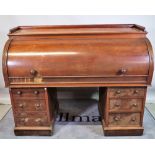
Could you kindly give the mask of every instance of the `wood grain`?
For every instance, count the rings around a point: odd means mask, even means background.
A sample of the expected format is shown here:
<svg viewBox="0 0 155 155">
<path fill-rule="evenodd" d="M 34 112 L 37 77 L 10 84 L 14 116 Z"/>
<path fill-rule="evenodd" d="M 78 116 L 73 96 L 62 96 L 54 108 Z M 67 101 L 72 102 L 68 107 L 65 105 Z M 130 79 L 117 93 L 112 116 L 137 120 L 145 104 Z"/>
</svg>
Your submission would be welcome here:
<svg viewBox="0 0 155 155">
<path fill-rule="evenodd" d="M 6 43 L 3 54 L 3 73 L 6 87 L 9 87 L 10 91 L 11 102 L 13 107 L 13 111 L 15 124 L 15 135 L 51 135 L 55 118 L 59 108 L 57 97 L 57 91 L 56 87 L 99 87 L 99 102 L 98 106 L 102 119 L 103 129 L 105 135 L 111 135 L 115 136 L 120 135 L 143 135 L 143 118 L 147 86 L 151 85 L 154 67 L 153 50 L 150 41 L 146 38 L 147 33 L 145 27 L 135 24 L 108 24 L 106 25 L 68 25 L 46 26 L 19 26 L 11 29 L 8 35 L 9 39 Z"/>
</svg>

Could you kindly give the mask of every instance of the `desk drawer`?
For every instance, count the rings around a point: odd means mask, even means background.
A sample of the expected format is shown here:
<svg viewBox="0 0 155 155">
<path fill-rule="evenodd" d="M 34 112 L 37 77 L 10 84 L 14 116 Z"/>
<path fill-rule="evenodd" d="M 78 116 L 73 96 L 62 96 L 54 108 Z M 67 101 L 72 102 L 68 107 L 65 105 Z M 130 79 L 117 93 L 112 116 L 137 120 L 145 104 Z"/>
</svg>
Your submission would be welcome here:
<svg viewBox="0 0 155 155">
<path fill-rule="evenodd" d="M 113 98 L 117 97 L 115 98 L 124 97 L 144 97 L 145 93 L 145 88 L 110 88 L 108 89 L 109 93 L 109 97 Z"/>
<path fill-rule="evenodd" d="M 15 102 L 14 105 L 14 110 L 17 111 L 21 111 L 19 112 L 26 111 L 46 111 L 46 105 L 45 100 L 40 99 L 38 100 L 30 99 L 32 100 L 28 100 L 24 99 L 26 100 L 19 99 L 14 101 Z"/>
<path fill-rule="evenodd" d="M 116 126 L 114 127 L 118 126 L 122 126 L 120 127 L 125 126 L 140 126 L 140 113 L 131 113 L 133 114 L 129 113 L 119 113 L 117 114 L 110 114 L 109 117 L 109 123 L 108 121 L 109 126 Z"/>
<path fill-rule="evenodd" d="M 128 99 L 124 98 L 126 99 L 110 99 L 109 103 L 110 102 L 109 110 L 112 111 L 141 111 L 142 109 L 143 100 L 142 98 Z"/>
<path fill-rule="evenodd" d="M 26 89 L 22 88 L 18 89 L 19 88 L 15 89 L 17 88 L 13 89 L 11 89 L 11 92 L 14 99 L 26 99 L 24 98 L 29 99 L 44 99 L 45 97 L 45 90 L 42 88 L 24 88 Z"/>
<path fill-rule="evenodd" d="M 39 113 L 41 114 L 35 113 L 25 113 L 21 114 L 19 113 L 14 114 L 17 116 L 15 118 L 16 126 L 45 126 L 49 125 L 48 117 L 47 117 L 46 113 Z"/>
</svg>

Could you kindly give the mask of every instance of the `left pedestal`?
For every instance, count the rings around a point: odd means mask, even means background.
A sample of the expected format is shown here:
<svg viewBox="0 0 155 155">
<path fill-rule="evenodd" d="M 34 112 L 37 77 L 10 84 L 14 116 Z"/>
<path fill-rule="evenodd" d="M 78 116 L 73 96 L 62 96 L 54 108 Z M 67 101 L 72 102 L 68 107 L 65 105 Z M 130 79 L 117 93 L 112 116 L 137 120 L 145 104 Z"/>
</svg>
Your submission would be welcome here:
<svg viewBox="0 0 155 155">
<path fill-rule="evenodd" d="M 49 88 L 51 89 L 43 88 L 11 88 L 10 91 L 11 100 L 15 124 L 15 130 L 14 128 L 15 135 L 25 136 L 36 135 L 43 136 L 47 136 L 52 135 L 55 117 L 58 107 L 57 97 L 56 88 Z"/>
</svg>

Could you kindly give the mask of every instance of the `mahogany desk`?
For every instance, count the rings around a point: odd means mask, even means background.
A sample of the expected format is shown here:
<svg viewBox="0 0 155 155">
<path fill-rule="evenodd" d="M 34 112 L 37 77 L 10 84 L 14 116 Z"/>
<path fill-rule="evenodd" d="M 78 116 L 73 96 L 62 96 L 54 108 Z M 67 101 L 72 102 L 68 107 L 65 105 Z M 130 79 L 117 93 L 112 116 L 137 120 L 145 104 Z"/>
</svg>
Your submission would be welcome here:
<svg viewBox="0 0 155 155">
<path fill-rule="evenodd" d="M 9 87 L 14 116 L 15 126 L 14 130 L 16 135 L 51 135 L 53 129 L 54 119 L 59 108 L 57 98 L 56 87 L 99 87 L 99 102 L 98 106 L 102 119 L 103 130 L 105 135 L 143 135 L 143 118 L 146 94 L 147 86 L 151 84 L 153 72 L 153 54 L 151 44 L 146 37 L 147 32 L 146 32 L 144 27 L 133 24 L 119 24 L 117 25 L 89 25 L 55 26 L 21 26 L 11 29 L 9 34 L 9 38 L 4 48 L 3 59 L 3 71 L 6 87 Z"/>
</svg>

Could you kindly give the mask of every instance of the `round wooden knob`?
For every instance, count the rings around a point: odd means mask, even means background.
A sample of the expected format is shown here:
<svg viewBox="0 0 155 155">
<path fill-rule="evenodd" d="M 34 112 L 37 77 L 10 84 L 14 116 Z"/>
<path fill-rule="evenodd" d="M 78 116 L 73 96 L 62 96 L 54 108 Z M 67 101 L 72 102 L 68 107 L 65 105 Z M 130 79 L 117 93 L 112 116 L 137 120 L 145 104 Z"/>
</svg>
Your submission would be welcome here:
<svg viewBox="0 0 155 155">
<path fill-rule="evenodd" d="M 17 91 L 17 94 L 20 95 L 23 93 L 21 91 Z"/>
<path fill-rule="evenodd" d="M 39 122 L 41 121 L 41 118 L 38 118 L 34 121 Z"/>
<path fill-rule="evenodd" d="M 115 122 L 116 121 L 119 121 L 120 119 L 120 117 L 116 117 L 118 116 L 114 117 Z"/>
<path fill-rule="evenodd" d="M 120 68 L 120 73 L 123 74 L 127 73 L 127 69 L 122 68 L 121 70 Z"/>
<path fill-rule="evenodd" d="M 25 118 L 25 122 L 28 122 L 29 119 L 27 118 Z"/>
<path fill-rule="evenodd" d="M 135 103 L 131 105 L 134 107 L 137 107 L 137 104 Z"/>
<path fill-rule="evenodd" d="M 37 118 L 36 120 L 35 118 L 35 122 L 39 124 L 41 123 L 41 118 Z"/>
<path fill-rule="evenodd" d="M 117 89 L 116 94 L 120 94 L 121 92 L 122 91 L 118 90 Z"/>
<path fill-rule="evenodd" d="M 34 76 L 36 75 L 37 71 L 35 69 L 31 69 L 30 72 L 31 75 Z"/>
<path fill-rule="evenodd" d="M 40 104 L 38 103 L 34 105 L 38 108 L 39 106 L 40 108 Z"/>
<path fill-rule="evenodd" d="M 20 103 L 22 104 L 19 104 L 19 107 L 22 108 L 24 107 L 24 104 Z"/>
<path fill-rule="evenodd" d="M 138 94 L 138 92 L 140 91 L 136 90 L 135 89 L 134 94 Z"/>
<path fill-rule="evenodd" d="M 28 122 L 29 119 L 27 118 L 23 118 L 20 120 L 24 123 Z"/>
<path fill-rule="evenodd" d="M 120 107 L 120 104 L 119 103 L 115 103 L 116 108 L 117 107 Z"/>
<path fill-rule="evenodd" d="M 23 117 L 27 115 L 26 114 L 25 112 L 21 112 L 20 115 L 21 116 Z"/>
<path fill-rule="evenodd" d="M 130 121 L 135 122 L 136 120 L 136 118 L 134 117 L 130 119 L 132 120 Z"/>
<path fill-rule="evenodd" d="M 39 94 L 39 91 L 34 91 L 35 96 L 36 95 Z"/>
</svg>

